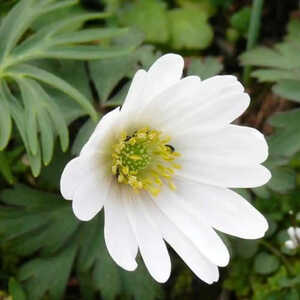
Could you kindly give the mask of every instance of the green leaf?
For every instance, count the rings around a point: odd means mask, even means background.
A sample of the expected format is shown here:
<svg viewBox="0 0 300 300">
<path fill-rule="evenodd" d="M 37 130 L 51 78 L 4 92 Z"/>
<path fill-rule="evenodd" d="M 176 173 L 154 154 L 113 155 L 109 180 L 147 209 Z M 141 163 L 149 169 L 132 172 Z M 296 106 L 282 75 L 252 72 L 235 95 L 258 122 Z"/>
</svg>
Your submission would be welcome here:
<svg viewBox="0 0 300 300">
<path fill-rule="evenodd" d="M 29 258 L 19 271 L 18 278 L 27 292 L 28 299 L 38 300 L 47 294 L 53 299 L 62 299 L 69 275 L 77 257 L 75 270 L 79 277 L 83 274 L 91 278 L 91 288 L 100 291 L 104 300 L 114 300 L 116 295 L 134 296 L 135 299 L 155 300 L 161 296 L 160 286 L 153 281 L 141 262 L 137 272 L 127 272 L 120 269 L 112 260 L 107 252 L 103 236 L 103 215 L 99 215 L 89 222 L 79 222 L 73 214 L 70 203 L 55 194 L 38 191 L 22 185 L 16 185 L 14 189 L 6 190 L 1 193 L 1 200 L 5 205 L 0 210 L 0 231 L 2 242 L 7 243 L 10 252 L 22 256 L 30 256 L 34 254 L 34 258 Z"/>
<path fill-rule="evenodd" d="M 211 43 L 213 38 L 213 32 L 211 27 L 207 21 L 207 15 L 203 11 L 199 11 L 192 9 L 184 9 L 180 8 L 171 10 L 168 13 L 171 31 L 171 41 L 172 47 L 179 50 L 184 49 L 204 49 L 208 47 Z"/>
<path fill-rule="evenodd" d="M 40 174 L 38 178 L 37 179 L 37 183 L 39 187 L 48 191 L 57 191 L 57 188 L 60 184 L 61 175 L 65 166 L 72 158 L 69 152 L 64 153 L 60 150 L 58 146 L 55 149 L 52 163 L 42 169 Z"/>
<path fill-rule="evenodd" d="M 1 42 L 0 49 L 0 65 L 6 57 L 8 57 L 9 53 L 17 44 L 19 40 L 26 31 L 35 20 L 41 15 L 54 10 L 59 9 L 76 4 L 75 0 L 66 1 L 62 1 L 58 4 L 48 5 L 48 6 L 43 3 L 39 5 L 35 5 L 35 0 L 22 0 L 16 5 L 6 17 L 2 23 L 0 29 L 0 38 Z"/>
<path fill-rule="evenodd" d="M 2 151 L 0 151 L 0 173 L 3 177 L 9 184 L 13 184 L 15 180 L 14 176 L 12 172 L 8 156 L 6 152 Z"/>
<path fill-rule="evenodd" d="M 53 42 L 57 45 L 67 44 L 74 43 L 84 43 L 115 37 L 127 33 L 128 31 L 127 29 L 111 28 L 106 28 L 102 29 L 85 29 L 75 32 L 61 34 L 56 36 Z"/>
<path fill-rule="evenodd" d="M 198 11 L 202 11 L 209 16 L 209 17 L 214 15 L 217 11 L 216 6 L 213 4 L 211 0 L 176 0 L 177 4 L 183 8 L 194 9 Z"/>
<path fill-rule="evenodd" d="M 260 70 L 257 70 L 252 72 L 252 76 L 256 77 L 261 82 L 272 82 L 282 80 L 296 80 L 300 78 L 300 74 L 299 70 L 292 70 L 274 69 L 264 69 Z"/>
<path fill-rule="evenodd" d="M 273 255 L 271 255 L 265 252 L 260 252 L 255 258 L 254 265 L 254 269 L 256 273 L 265 275 L 270 274 L 274 272 L 279 268 L 280 264 L 280 263 L 277 257 Z"/>
<path fill-rule="evenodd" d="M 300 109 L 295 109 L 288 112 L 284 112 L 275 114 L 270 120 L 271 125 L 278 127 L 275 133 L 269 137 L 268 141 L 270 149 L 270 154 L 279 156 L 283 156 L 290 157 L 299 151 L 300 151 L 300 141 L 299 136 L 300 124 L 299 120 L 300 116 Z"/>
<path fill-rule="evenodd" d="M 47 58 L 68 59 L 83 60 L 102 59 L 121 56 L 130 53 L 133 49 L 133 47 L 128 48 L 120 47 L 110 47 L 94 46 L 88 45 L 90 46 L 81 45 L 83 46 L 54 46 L 37 55 L 38 58 Z"/>
<path fill-rule="evenodd" d="M 54 143 L 55 133 L 59 134 L 64 151 L 68 145 L 68 131 L 67 126 L 59 110 L 49 96 L 37 82 L 33 80 L 24 78 L 20 78 L 18 81 L 20 87 L 25 108 L 26 118 L 29 122 L 27 126 L 26 126 L 30 149 L 34 155 L 36 154 L 35 150 L 39 147 L 38 136 L 38 131 L 40 131 L 41 137 L 41 145 L 45 166 L 49 163 L 52 157 L 54 149 Z M 32 147 L 32 143 L 34 143 L 35 148 Z"/>
<path fill-rule="evenodd" d="M 30 261 L 21 267 L 18 277 L 20 281 L 26 281 L 26 289 L 29 299 L 36 300 L 42 299 L 43 295 L 49 292 L 50 299 L 62 299 L 71 270 L 72 265 L 75 258 L 76 251 L 76 247 L 72 243 L 71 245 L 53 257 L 41 258 L 37 258 Z"/>
<path fill-rule="evenodd" d="M 76 89 L 68 83 L 62 79 L 49 72 L 34 66 L 28 65 L 21 65 L 10 68 L 10 74 L 12 74 L 12 77 L 22 76 L 26 76 L 40 81 L 49 85 L 63 92 L 69 96 L 73 99 L 86 111 L 90 114 L 93 119 L 97 119 L 97 114 L 90 103 L 90 101 Z"/>
<path fill-rule="evenodd" d="M 26 148 L 27 156 L 29 160 L 32 172 L 35 177 L 40 173 L 41 167 L 41 153 L 39 147 L 37 150 L 36 156 L 32 154 L 30 149 L 29 142 L 27 135 L 25 115 L 25 113 L 24 109 L 17 98 L 12 95 L 5 82 L 3 85 L 3 91 L 5 96 L 9 101 L 11 115 L 17 127 L 25 147 Z"/>
<path fill-rule="evenodd" d="M 120 12 L 118 16 L 120 24 L 127 26 L 131 26 L 145 33 L 146 41 L 150 42 L 159 43 L 164 43 L 168 41 L 169 37 L 169 33 L 167 16 L 166 3 L 158 0 L 145 0 L 143 1 L 136 1 L 128 5 Z"/>
<path fill-rule="evenodd" d="M 271 194 L 267 187 L 265 186 L 261 186 L 263 187 L 253 188 L 252 187 L 252 191 L 256 194 L 255 195 L 260 198 L 269 199 L 271 195 Z"/>
<path fill-rule="evenodd" d="M 9 281 L 9 292 L 12 297 L 12 299 L 19 300 L 26 300 L 26 297 L 25 292 L 20 284 L 16 279 L 12 278 Z"/>
<path fill-rule="evenodd" d="M 282 80 L 286 78 L 281 78 L 281 79 L 273 88 L 274 93 L 284 98 L 300 103 L 300 68 L 299 71 L 299 77 L 298 75 L 299 80 Z"/>
<path fill-rule="evenodd" d="M 189 64 L 188 71 L 188 75 L 197 75 L 203 80 L 221 73 L 220 72 L 223 70 L 223 66 L 217 58 L 208 56 L 203 59 L 197 58 L 192 58 Z"/>
<path fill-rule="evenodd" d="M 137 62 L 136 58 L 132 56 L 127 56 L 120 58 L 113 58 L 109 59 L 90 62 L 89 65 L 92 79 L 93 78 L 95 86 L 102 102 L 106 102 L 111 94 L 114 88 L 124 77 L 128 77 L 128 73 L 129 74 L 135 70 L 136 70 L 136 66 Z"/>
<path fill-rule="evenodd" d="M 84 62 L 68 60 L 62 60 L 54 62 L 44 61 L 38 61 L 37 66 L 40 68 L 46 70 L 60 78 L 64 78 L 65 81 L 76 88 L 81 94 L 85 96 L 88 101 L 91 102 L 93 97 L 90 87 L 90 82 L 87 80 L 88 76 L 86 64 Z M 43 84 L 45 91 L 49 94 L 51 98 L 56 104 L 59 108 L 61 113 L 64 117 L 65 121 L 68 125 L 72 123 L 75 120 L 80 117 L 84 117 L 86 114 L 85 110 L 76 102 L 71 100 L 73 99 L 65 93 L 48 85 Z"/>
<path fill-rule="evenodd" d="M 296 19 L 291 19 L 289 23 L 287 27 L 288 33 L 286 37 L 285 36 L 286 40 L 296 41 L 294 40 L 299 40 L 300 36 L 300 21 Z"/>
<path fill-rule="evenodd" d="M 289 168 L 283 167 L 278 167 L 276 168 L 272 168 L 271 170 L 272 176 L 271 180 L 267 183 L 267 186 L 272 190 L 276 192 L 282 193 L 286 193 L 294 189 L 296 185 L 296 174 L 294 170 Z"/>
<path fill-rule="evenodd" d="M 81 127 L 74 141 L 71 152 L 72 152 L 73 155 L 79 155 L 80 152 L 83 146 L 88 140 L 92 133 L 95 129 L 97 124 L 93 121 L 90 119 L 88 119 Z"/>
<path fill-rule="evenodd" d="M 142 46 L 137 49 L 130 55 L 119 58 L 114 58 L 89 62 L 90 74 L 103 106 L 108 107 L 122 105 L 123 101 L 124 101 L 128 91 L 130 83 L 128 80 L 132 78 L 136 71 L 141 66 L 146 69 L 159 57 L 159 53 L 155 52 L 153 46 Z M 98 79 L 102 77 L 102 81 Z"/>
<path fill-rule="evenodd" d="M 8 15 L 5 18 L 1 24 L 0 31 L 0 38 L 1 42 L 0 47 L 0 64 L 3 60 L 5 56 L 6 57 L 11 49 L 15 46 L 19 38 L 21 37 L 28 27 L 33 17 L 31 9 L 32 3 L 33 5 L 34 0 L 30 0 L 26 1 L 22 1 L 15 5 Z M 19 16 L 22 15 L 22 18 Z"/>
<path fill-rule="evenodd" d="M 297 289 L 293 288 L 295 289 L 292 289 L 285 294 L 287 295 L 285 295 L 283 300 L 298 300 L 300 299 L 299 292 L 298 293 Z"/>
<path fill-rule="evenodd" d="M 80 79 L 88 85 L 89 92 L 84 94 L 59 75 L 45 69 L 36 61 L 53 59 L 86 60 L 110 58 L 128 54 L 136 47 L 137 43 L 120 45 L 114 40 L 129 35 L 129 29 L 111 28 L 99 28 L 100 22 L 95 21 L 89 28 L 82 28 L 87 21 L 105 19 L 111 15 L 107 13 L 89 13 L 79 6 L 77 0 L 20 0 L 11 10 L 0 24 L 0 79 L 1 85 L 5 84 L 11 97 L 6 98 L 0 90 L 0 150 L 4 149 L 9 142 L 11 135 L 13 119 L 24 143 L 34 177 L 39 174 L 41 167 L 41 156 L 45 165 L 51 162 L 53 153 L 55 136 L 59 136 L 62 149 L 66 150 L 68 146 L 68 132 L 64 116 L 68 123 L 79 117 L 87 114 L 96 121 L 98 116 L 89 98 L 92 98 L 87 71 Z M 57 100 L 53 88 L 66 95 Z M 75 101 L 76 105 L 69 103 L 65 105 L 67 97 Z M 21 93 L 23 105 L 19 102 L 19 93 Z M 63 99 L 57 107 L 54 102 Z M 9 103 L 13 96 L 18 100 Z M 52 60 L 53 65 L 58 62 Z"/>
<path fill-rule="evenodd" d="M 287 70 L 294 71 L 295 69 L 300 67 L 300 59 L 298 54 L 299 50 L 299 45 L 293 42 L 287 43 L 282 43 L 275 45 L 274 49 L 269 48 L 265 47 L 258 47 L 245 53 L 241 56 L 241 60 L 244 65 L 252 65 L 264 67 L 271 67 L 271 68 Z"/>
<path fill-rule="evenodd" d="M 238 256 L 243 258 L 245 259 L 253 257 L 256 253 L 258 249 L 258 241 L 256 240 L 251 240 L 235 239 L 234 242 L 234 248 Z"/>
<path fill-rule="evenodd" d="M 49 26 L 49 24 L 54 24 L 59 22 L 62 20 L 66 20 L 65 16 L 68 15 L 68 19 L 72 18 L 79 15 L 85 14 L 88 12 L 81 6 L 75 5 L 71 5 L 63 7 L 59 9 L 51 10 L 39 17 L 35 20 L 31 27 L 35 32 L 40 30 L 41 29 L 46 26 Z M 82 24 L 85 21 L 81 22 L 77 23 L 79 24 L 71 24 L 68 30 L 74 31 L 82 27 Z M 61 1 L 56 1 L 54 2 L 57 8 L 58 5 L 61 5 Z"/>
<path fill-rule="evenodd" d="M 230 19 L 230 23 L 232 27 L 239 31 L 240 33 L 245 35 L 246 34 L 248 33 L 249 25 L 250 25 L 251 9 L 251 8 L 246 6 L 244 7 L 243 7 L 232 15 Z"/>
<path fill-rule="evenodd" d="M 0 82 L 0 151 L 2 151 L 7 145 L 9 141 L 11 135 L 12 127 L 12 122 L 10 113 L 9 109 L 9 105 L 7 100 L 4 94 L 2 85 Z"/>
<path fill-rule="evenodd" d="M 283 42 L 275 44 L 274 48 L 258 47 L 241 55 L 241 62 L 245 65 L 261 67 L 252 73 L 252 75 L 262 82 L 277 82 L 273 87 L 273 92 L 281 97 L 298 102 L 300 101 L 300 91 L 299 87 L 300 83 L 300 58 L 299 54 L 300 48 L 299 35 L 296 31 L 299 26 L 299 21 L 291 21 L 288 26 L 288 33 Z"/>
</svg>

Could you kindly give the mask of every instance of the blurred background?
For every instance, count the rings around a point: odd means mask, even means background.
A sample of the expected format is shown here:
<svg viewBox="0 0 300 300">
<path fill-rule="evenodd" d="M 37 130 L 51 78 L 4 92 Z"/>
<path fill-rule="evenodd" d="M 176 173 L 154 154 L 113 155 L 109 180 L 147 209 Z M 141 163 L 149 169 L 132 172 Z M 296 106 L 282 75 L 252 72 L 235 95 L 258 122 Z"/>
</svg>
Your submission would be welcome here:
<svg viewBox="0 0 300 300">
<path fill-rule="evenodd" d="M 300 4 L 297 0 L 129 0 L 0 0 L 0 300 L 118 299 L 153 300 L 157 299 L 184 300 L 300 300 L 300 235 L 296 230 L 300 226 Z M 221 269 L 221 281 L 211 286 L 198 280 L 172 250 L 172 276 L 166 284 L 160 285 L 154 282 L 141 262 L 136 272 L 122 271 L 109 257 L 103 242 L 103 214 L 86 223 L 80 222 L 73 216 L 69 202 L 62 199 L 59 192 L 59 179 L 65 163 L 79 153 L 100 118 L 114 107 L 122 104 L 134 73 L 140 68 L 148 68 L 157 57 L 166 52 L 177 52 L 185 57 L 185 74 L 199 75 L 203 79 L 219 74 L 233 74 L 241 80 L 252 99 L 249 109 L 236 123 L 256 127 L 266 135 L 271 154 L 265 164 L 272 172 L 272 180 L 261 188 L 237 190 L 267 217 L 270 227 L 264 239 L 249 241 L 221 235 L 233 256 L 229 266 Z"/>
</svg>

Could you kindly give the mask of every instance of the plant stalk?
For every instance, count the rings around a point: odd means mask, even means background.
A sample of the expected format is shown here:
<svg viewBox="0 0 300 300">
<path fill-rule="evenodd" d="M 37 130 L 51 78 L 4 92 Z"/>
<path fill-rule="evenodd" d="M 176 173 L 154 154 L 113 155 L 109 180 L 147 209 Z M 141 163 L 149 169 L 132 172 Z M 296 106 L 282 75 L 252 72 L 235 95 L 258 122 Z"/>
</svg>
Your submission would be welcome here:
<svg viewBox="0 0 300 300">
<path fill-rule="evenodd" d="M 250 22 L 248 34 L 247 45 L 246 50 L 248 51 L 254 48 L 258 39 L 260 30 L 261 22 L 261 18 L 264 1 L 265 0 L 253 0 L 253 4 L 251 13 L 251 17 Z M 250 82 L 250 80 L 251 66 L 246 66 L 244 67 L 243 76 L 243 81 L 246 86 L 248 86 Z"/>
</svg>

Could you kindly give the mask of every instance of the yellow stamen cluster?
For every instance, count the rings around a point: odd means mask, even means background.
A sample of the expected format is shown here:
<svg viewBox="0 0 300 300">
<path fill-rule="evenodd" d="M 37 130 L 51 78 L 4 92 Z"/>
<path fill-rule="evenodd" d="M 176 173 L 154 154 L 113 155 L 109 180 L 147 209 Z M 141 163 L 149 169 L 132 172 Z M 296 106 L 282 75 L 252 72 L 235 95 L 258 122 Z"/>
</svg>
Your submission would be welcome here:
<svg viewBox="0 0 300 300">
<path fill-rule="evenodd" d="M 174 147 L 169 144 L 171 138 L 162 136 L 162 132 L 144 127 L 129 135 L 125 132 L 123 132 L 118 142 L 113 146 L 112 163 L 112 172 L 116 177 L 119 183 L 129 184 L 135 191 L 143 190 L 143 189 L 155 196 L 160 192 L 162 185 L 165 181 L 172 190 L 176 188 L 172 181 L 172 177 L 174 174 L 176 169 L 181 169 L 180 165 L 174 162 L 176 158 L 180 156 L 180 153 L 176 152 Z"/>
</svg>

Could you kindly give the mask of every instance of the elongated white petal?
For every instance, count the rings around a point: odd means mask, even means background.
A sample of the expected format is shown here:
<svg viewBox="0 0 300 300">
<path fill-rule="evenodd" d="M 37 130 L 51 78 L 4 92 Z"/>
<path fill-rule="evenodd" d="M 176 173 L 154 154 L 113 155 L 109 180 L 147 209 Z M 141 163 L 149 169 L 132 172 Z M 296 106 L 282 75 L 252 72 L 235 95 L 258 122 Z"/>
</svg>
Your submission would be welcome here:
<svg viewBox="0 0 300 300">
<path fill-rule="evenodd" d="M 257 164 L 264 162 L 268 156 L 268 146 L 264 137 L 259 131 L 253 128 L 234 125 L 229 125 L 224 128 L 216 132 L 203 136 L 196 137 L 195 135 L 187 135 L 184 140 L 184 143 L 178 145 L 177 150 L 183 154 L 183 160 L 196 162 L 199 160 L 200 162 L 204 160 L 209 161 L 223 161 L 230 162 L 234 165 Z"/>
<path fill-rule="evenodd" d="M 181 230 L 196 246 L 206 258 L 207 258 L 213 263 L 219 266 L 226 266 L 229 261 L 229 252 L 221 239 L 212 228 L 199 220 L 198 220 L 185 209 L 183 199 L 179 198 L 177 194 L 167 188 L 165 188 L 158 196 L 153 198 L 156 204 Z"/>
<path fill-rule="evenodd" d="M 181 231 L 177 224 L 171 222 L 169 218 L 155 205 L 153 201 L 150 197 L 146 197 L 145 201 L 143 202 L 149 214 L 151 214 L 153 219 L 159 228 L 162 233 L 163 237 L 166 241 L 177 253 L 194 273 L 197 276 L 205 282 L 209 284 L 217 281 L 219 277 L 218 269 L 216 265 L 211 263 L 207 258 L 206 259 L 192 241 L 187 238 Z"/>
<path fill-rule="evenodd" d="M 170 119 L 173 119 L 173 115 L 176 115 L 181 109 L 185 105 L 193 100 L 199 88 L 200 78 L 196 76 L 189 76 L 184 78 L 168 88 L 164 90 L 159 94 L 152 99 L 140 112 L 137 117 L 141 119 L 142 122 L 147 123 L 153 124 L 159 128 L 166 122 Z M 175 106 L 177 109 L 173 110 Z"/>
<path fill-rule="evenodd" d="M 190 207 L 190 212 L 194 214 L 198 218 L 218 230 L 228 234 L 247 239 L 255 239 L 263 237 L 268 228 L 268 224 L 266 220 L 251 204 L 238 194 L 232 191 L 227 189 L 204 184 L 191 182 L 184 180 L 175 180 L 177 191 Z"/>
<path fill-rule="evenodd" d="M 144 211 L 143 207 L 142 200 L 139 195 L 135 195 L 131 201 L 127 201 L 127 205 L 130 215 L 131 220 L 142 257 L 149 272 L 155 280 L 162 283 L 168 280 L 171 270 L 171 263 L 167 248 L 160 232 L 156 226 L 151 221 L 148 216 Z"/>
<path fill-rule="evenodd" d="M 142 103 L 140 102 L 143 101 L 142 96 L 143 91 L 147 82 L 147 72 L 143 70 L 138 70 L 134 76 L 126 98 L 122 107 L 122 111 L 126 113 L 129 112 L 135 111 L 138 105 Z"/>
<path fill-rule="evenodd" d="M 187 134 L 197 134 L 209 132 L 212 132 L 229 124 L 237 118 L 246 110 L 249 105 L 250 101 L 249 95 L 244 93 L 228 93 L 220 96 L 204 104 L 194 108 L 191 108 L 189 113 L 183 114 L 180 119 L 176 118 L 163 125 L 163 129 L 170 131 L 172 127 L 176 126 L 177 130 L 173 133 L 176 137 L 180 136 L 181 138 Z"/>
<path fill-rule="evenodd" d="M 175 136 L 187 130 L 192 130 L 197 125 L 204 131 L 210 130 L 221 127 L 229 123 L 239 116 L 247 107 L 249 104 L 249 100 L 246 94 L 242 93 L 244 89 L 234 76 L 216 76 L 198 83 L 198 87 L 196 91 L 187 92 L 184 100 L 173 106 L 166 107 L 161 117 L 164 130 L 167 130 L 175 126 L 176 129 Z M 171 100 L 167 100 L 168 102 L 172 102 Z"/>
<path fill-rule="evenodd" d="M 78 157 L 71 160 L 65 167 L 61 176 L 60 185 L 61 194 L 64 198 L 69 200 L 73 199 L 74 192 L 75 192 L 82 182 L 83 179 L 88 175 L 98 170 L 99 168 L 99 175 L 102 170 L 98 166 L 97 156 L 93 154 L 94 155 L 89 155 L 82 157 Z"/>
<path fill-rule="evenodd" d="M 118 131 L 118 121 L 121 116 L 119 106 L 117 108 L 110 112 L 105 115 L 99 122 L 94 131 L 87 142 L 83 147 L 79 155 L 87 155 L 90 153 L 102 152 L 103 153 L 106 151 L 111 138 L 115 133 L 115 131 Z"/>
<path fill-rule="evenodd" d="M 182 161 L 182 170 L 178 170 L 178 176 L 182 178 L 189 179 L 196 182 L 204 183 L 223 187 L 236 188 L 243 187 L 245 188 L 261 186 L 269 181 L 271 177 L 271 173 L 268 169 L 261 165 L 232 165 L 231 162 L 222 161 L 216 161 L 212 160 L 208 161 L 204 158 L 203 159 L 199 157 L 196 162 L 192 161 Z"/>
<path fill-rule="evenodd" d="M 65 167 L 61 176 L 60 183 L 60 189 L 62 196 L 66 199 L 71 200 L 73 197 L 74 190 L 80 181 L 82 177 L 82 171 L 79 157 L 77 157 L 68 162 L 68 163 Z"/>
<path fill-rule="evenodd" d="M 106 178 L 97 170 L 99 172 L 94 172 L 81 179 L 81 182 L 78 188 L 75 189 L 72 205 L 73 211 L 76 217 L 80 220 L 84 221 L 88 221 L 92 219 L 102 208 L 107 198 L 108 191 L 110 186 L 110 179 L 106 177 Z"/>
<path fill-rule="evenodd" d="M 150 68 L 148 72 L 148 79 L 149 77 L 148 85 L 143 93 L 146 95 L 151 95 L 150 97 L 152 98 L 157 95 L 161 92 L 169 87 L 179 81 L 182 75 L 184 64 L 183 58 L 179 55 L 175 54 L 166 54 L 161 57 L 155 61 L 155 62 Z"/>
<path fill-rule="evenodd" d="M 107 248 L 109 253 L 116 263 L 120 266 L 126 270 L 131 271 L 136 270 L 137 264 L 135 259 L 137 251 L 137 243 L 135 238 L 124 207 L 124 197 L 128 197 L 127 193 L 122 193 L 121 189 L 117 184 L 113 183 L 114 186 L 111 187 L 109 195 L 104 207 L 105 217 L 104 235 Z"/>
<path fill-rule="evenodd" d="M 159 58 L 150 68 L 147 73 L 147 80 L 142 94 L 141 95 L 141 100 L 140 105 L 135 109 L 139 111 L 145 107 L 153 98 L 179 81 L 182 75 L 184 64 L 183 58 L 181 56 L 174 54 L 166 54 Z"/>
</svg>

